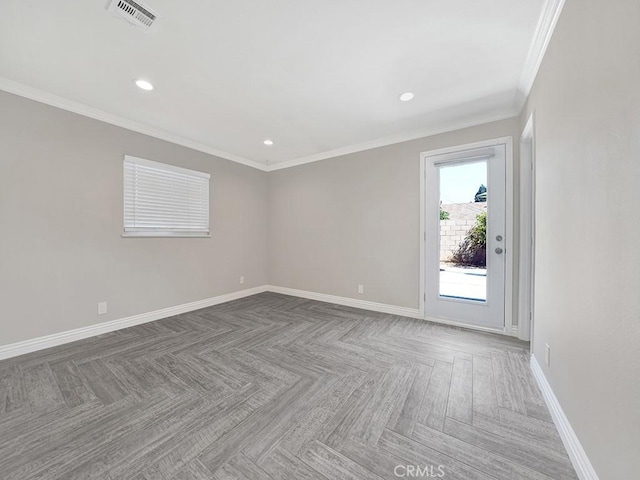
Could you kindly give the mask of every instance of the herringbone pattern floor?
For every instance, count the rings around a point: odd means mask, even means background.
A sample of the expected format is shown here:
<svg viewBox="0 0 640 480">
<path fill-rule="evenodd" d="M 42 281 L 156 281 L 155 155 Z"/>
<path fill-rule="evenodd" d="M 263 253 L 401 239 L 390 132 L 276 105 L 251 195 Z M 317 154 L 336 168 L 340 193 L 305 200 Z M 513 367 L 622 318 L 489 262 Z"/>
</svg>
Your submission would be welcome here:
<svg viewBox="0 0 640 480">
<path fill-rule="evenodd" d="M 413 472 L 411 465 L 446 479 L 576 479 L 574 472 L 528 368 L 527 345 L 508 338 L 441 326 L 415 320 L 268 293 L 0 362 L 0 476 L 5 480 L 56 479 L 74 480 L 327 479 L 390 479 Z"/>
</svg>

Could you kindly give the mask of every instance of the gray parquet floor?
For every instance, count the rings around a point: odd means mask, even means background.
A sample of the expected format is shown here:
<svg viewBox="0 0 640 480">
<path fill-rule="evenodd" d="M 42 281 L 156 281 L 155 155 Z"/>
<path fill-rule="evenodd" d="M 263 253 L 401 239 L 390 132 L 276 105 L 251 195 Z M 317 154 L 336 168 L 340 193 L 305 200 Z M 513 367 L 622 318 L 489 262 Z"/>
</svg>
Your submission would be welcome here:
<svg viewBox="0 0 640 480">
<path fill-rule="evenodd" d="M 4 480 L 56 479 L 73 480 L 112 480 L 393 479 L 414 471 L 411 465 L 444 479 L 577 479 L 529 369 L 527 344 L 508 338 L 275 294 L 266 293 L 0 362 L 0 477 Z"/>
</svg>

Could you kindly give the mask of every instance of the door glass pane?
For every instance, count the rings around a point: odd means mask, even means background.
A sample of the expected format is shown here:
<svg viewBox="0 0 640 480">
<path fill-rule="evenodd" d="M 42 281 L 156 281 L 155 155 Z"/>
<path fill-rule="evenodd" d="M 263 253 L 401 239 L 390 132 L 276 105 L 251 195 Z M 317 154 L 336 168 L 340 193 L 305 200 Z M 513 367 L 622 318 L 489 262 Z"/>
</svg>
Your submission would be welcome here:
<svg viewBox="0 0 640 480">
<path fill-rule="evenodd" d="M 440 260 L 439 291 L 440 297 L 486 302 L 487 295 L 486 290 L 486 237 L 487 215 L 487 161 L 481 161 L 440 167 Z"/>
</svg>

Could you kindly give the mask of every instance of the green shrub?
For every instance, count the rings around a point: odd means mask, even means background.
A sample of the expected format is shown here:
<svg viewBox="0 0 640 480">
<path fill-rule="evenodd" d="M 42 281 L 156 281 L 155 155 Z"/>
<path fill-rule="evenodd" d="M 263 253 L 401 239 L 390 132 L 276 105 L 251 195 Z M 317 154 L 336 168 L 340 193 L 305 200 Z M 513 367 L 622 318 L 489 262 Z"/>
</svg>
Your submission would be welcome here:
<svg viewBox="0 0 640 480">
<path fill-rule="evenodd" d="M 469 231 L 457 251 L 453 254 L 452 259 L 456 264 L 486 267 L 486 240 L 487 218 L 487 211 L 477 214 L 475 225 Z"/>
<path fill-rule="evenodd" d="M 445 211 L 441 209 L 440 210 L 440 220 L 449 220 L 449 212 Z"/>
</svg>

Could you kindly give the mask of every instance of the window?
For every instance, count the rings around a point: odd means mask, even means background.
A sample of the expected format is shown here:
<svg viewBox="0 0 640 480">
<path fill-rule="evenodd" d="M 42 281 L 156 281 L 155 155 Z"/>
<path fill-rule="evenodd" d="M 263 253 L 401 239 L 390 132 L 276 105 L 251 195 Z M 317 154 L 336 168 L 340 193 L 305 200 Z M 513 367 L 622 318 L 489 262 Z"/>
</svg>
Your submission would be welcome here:
<svg viewBox="0 0 640 480">
<path fill-rule="evenodd" d="M 129 156 L 125 156 L 124 163 L 124 236 L 183 236 L 196 237 L 209 236 L 209 174 Z"/>
</svg>

